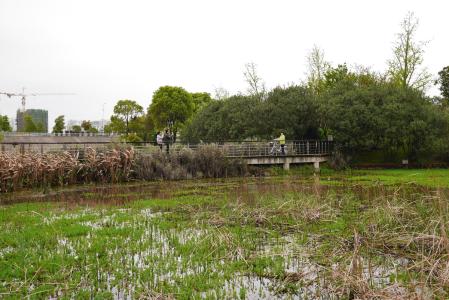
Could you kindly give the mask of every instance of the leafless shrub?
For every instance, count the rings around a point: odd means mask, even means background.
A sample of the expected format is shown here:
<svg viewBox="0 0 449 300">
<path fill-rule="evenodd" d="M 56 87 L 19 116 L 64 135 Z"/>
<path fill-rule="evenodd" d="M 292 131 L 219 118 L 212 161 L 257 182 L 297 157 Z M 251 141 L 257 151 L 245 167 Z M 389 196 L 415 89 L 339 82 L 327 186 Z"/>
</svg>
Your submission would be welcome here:
<svg viewBox="0 0 449 300">
<path fill-rule="evenodd" d="M 217 146 L 210 145 L 200 147 L 195 151 L 188 149 L 182 149 L 178 152 L 167 154 L 164 152 L 157 152 L 141 154 L 136 157 L 134 168 L 134 178 L 147 180 L 160 179 L 174 179 L 197 178 L 205 177 L 210 178 L 215 178 L 240 175 L 245 175 L 246 171 L 246 167 L 240 160 L 232 160 L 225 157 L 223 153 Z"/>
</svg>

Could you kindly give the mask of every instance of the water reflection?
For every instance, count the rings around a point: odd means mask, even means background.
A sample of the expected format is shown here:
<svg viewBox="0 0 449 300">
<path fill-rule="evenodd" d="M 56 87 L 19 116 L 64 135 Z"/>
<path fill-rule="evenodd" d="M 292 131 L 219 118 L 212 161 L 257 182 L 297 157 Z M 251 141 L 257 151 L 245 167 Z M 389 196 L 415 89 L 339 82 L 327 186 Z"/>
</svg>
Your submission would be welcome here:
<svg viewBox="0 0 449 300">
<path fill-rule="evenodd" d="M 226 193 L 238 200 L 253 203 L 260 197 L 267 194 L 279 195 L 289 193 L 312 194 L 319 198 L 325 197 L 331 191 L 338 196 L 351 192 L 359 198 L 374 202 L 379 198 L 388 196 L 401 197 L 412 199 L 426 195 L 430 197 L 442 197 L 446 199 L 449 197 L 449 188 L 433 188 L 416 185 L 399 185 L 395 186 L 381 185 L 368 185 L 353 183 L 349 184 L 340 179 L 315 176 L 310 177 L 268 178 L 254 179 L 250 178 L 236 179 L 199 180 L 144 182 L 116 185 L 78 186 L 44 192 L 40 191 L 28 191 L 0 194 L 0 204 L 9 204 L 27 202 L 56 202 L 65 203 L 68 207 L 79 205 L 114 205 L 119 206 L 135 200 L 146 199 L 167 199 L 175 196 L 192 195 L 218 195 Z M 328 184 L 330 179 L 333 183 L 338 182 L 344 184 Z"/>
</svg>

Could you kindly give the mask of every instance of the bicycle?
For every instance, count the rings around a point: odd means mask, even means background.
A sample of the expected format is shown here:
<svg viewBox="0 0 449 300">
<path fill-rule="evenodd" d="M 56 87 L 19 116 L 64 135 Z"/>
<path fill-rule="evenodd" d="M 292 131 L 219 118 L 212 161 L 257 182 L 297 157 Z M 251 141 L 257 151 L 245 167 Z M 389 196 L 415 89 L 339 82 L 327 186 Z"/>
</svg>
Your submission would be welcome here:
<svg viewBox="0 0 449 300">
<path fill-rule="evenodd" d="M 278 141 L 276 140 L 273 141 L 269 143 L 271 149 L 269 154 L 274 156 L 281 155 L 286 155 L 287 153 L 287 148 L 284 144 L 284 153 L 282 153 L 282 148 Z"/>
</svg>

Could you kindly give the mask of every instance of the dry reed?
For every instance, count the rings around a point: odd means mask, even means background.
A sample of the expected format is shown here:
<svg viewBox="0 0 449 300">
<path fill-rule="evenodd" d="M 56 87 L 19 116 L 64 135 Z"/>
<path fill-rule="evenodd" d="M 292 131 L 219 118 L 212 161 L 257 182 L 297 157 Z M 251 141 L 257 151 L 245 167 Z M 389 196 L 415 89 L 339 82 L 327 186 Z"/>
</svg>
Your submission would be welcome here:
<svg viewBox="0 0 449 300">
<path fill-rule="evenodd" d="M 92 183 L 116 183 L 130 180 L 183 179 L 209 177 L 223 177 L 241 175 L 246 175 L 246 166 L 241 161 L 228 159 L 217 146 L 201 146 L 197 151 L 186 149 L 168 155 L 164 152 L 156 152 L 136 155 L 132 147 L 119 149 L 114 149 L 101 152 L 91 148 L 73 153 L 68 152 L 50 153 L 43 154 L 31 152 L 25 154 L 0 152 L 0 192 L 8 192 L 24 188 L 42 188 L 75 184 Z"/>
<path fill-rule="evenodd" d="M 93 149 L 89 148 L 83 154 L 84 159 L 80 159 L 80 152 L 74 153 L 65 152 L 40 154 L 31 152 L 23 154 L 15 153 L 0 153 L 0 192 L 8 192 L 23 188 L 28 188 L 58 186 L 80 183 L 101 182 L 115 182 L 124 181 L 130 179 L 134 157 L 134 152 L 132 148 L 126 149 L 116 149 L 100 153 Z"/>
</svg>

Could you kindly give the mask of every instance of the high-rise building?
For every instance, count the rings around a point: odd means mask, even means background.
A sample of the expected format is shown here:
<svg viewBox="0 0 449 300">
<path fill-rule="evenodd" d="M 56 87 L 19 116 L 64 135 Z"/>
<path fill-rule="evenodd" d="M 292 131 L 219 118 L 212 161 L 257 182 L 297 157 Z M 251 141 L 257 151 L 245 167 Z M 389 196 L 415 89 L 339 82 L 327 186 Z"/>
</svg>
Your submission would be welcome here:
<svg viewBox="0 0 449 300">
<path fill-rule="evenodd" d="M 17 112 L 17 131 L 19 132 L 23 132 L 27 131 L 26 125 L 25 122 L 25 116 L 30 116 L 35 126 L 36 127 L 32 130 L 38 132 L 43 132 L 47 133 L 48 131 L 48 112 L 47 110 L 37 109 L 27 109 L 23 114 L 19 109 Z"/>
</svg>

